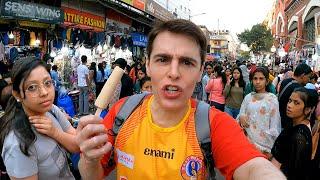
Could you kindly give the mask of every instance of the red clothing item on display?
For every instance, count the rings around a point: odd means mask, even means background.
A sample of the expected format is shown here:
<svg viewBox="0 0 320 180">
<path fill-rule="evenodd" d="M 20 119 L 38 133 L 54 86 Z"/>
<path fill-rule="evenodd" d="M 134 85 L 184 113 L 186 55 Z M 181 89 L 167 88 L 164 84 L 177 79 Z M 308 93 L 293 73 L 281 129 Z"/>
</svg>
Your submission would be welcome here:
<svg viewBox="0 0 320 180">
<path fill-rule="evenodd" d="M 196 137 L 195 126 L 195 116 L 196 100 L 190 99 L 187 112 L 178 125 L 173 127 L 165 128 L 159 126 L 153 123 L 150 106 L 153 100 L 153 96 L 148 96 L 143 102 L 131 115 L 123 125 L 118 134 L 116 143 L 113 136 L 109 136 L 109 140 L 114 146 L 115 159 L 117 166 L 117 178 L 129 178 L 134 177 L 138 179 L 144 178 L 151 179 L 156 177 L 178 179 L 190 177 L 190 174 L 198 179 L 205 179 L 205 170 L 203 160 L 203 156 Z M 211 107 L 209 118 L 210 116 L 211 135 L 212 149 L 215 165 L 228 180 L 233 179 L 233 172 L 240 166 L 246 162 L 256 157 L 264 157 L 247 139 L 240 127 L 230 116 Z M 107 116 L 104 118 L 103 123 L 108 131 L 111 131 L 116 115 L 119 111 L 125 99 L 120 99 L 110 110 Z M 111 153 L 107 153 L 101 161 L 106 176 L 115 167 L 109 168 L 107 164 Z M 148 171 L 143 170 L 148 166 Z M 191 167 L 193 162 L 194 167 Z"/>
</svg>

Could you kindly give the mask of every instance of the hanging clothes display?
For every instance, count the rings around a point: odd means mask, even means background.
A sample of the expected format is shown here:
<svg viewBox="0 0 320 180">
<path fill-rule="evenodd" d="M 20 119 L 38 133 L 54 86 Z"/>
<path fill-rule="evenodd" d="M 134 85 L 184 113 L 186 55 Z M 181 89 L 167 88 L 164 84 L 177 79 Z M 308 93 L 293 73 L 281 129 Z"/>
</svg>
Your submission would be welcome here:
<svg viewBox="0 0 320 180">
<path fill-rule="evenodd" d="M 5 48 L 3 43 L 2 42 L 1 40 L 0 45 L 0 61 L 3 61 L 5 58 Z"/>
</svg>

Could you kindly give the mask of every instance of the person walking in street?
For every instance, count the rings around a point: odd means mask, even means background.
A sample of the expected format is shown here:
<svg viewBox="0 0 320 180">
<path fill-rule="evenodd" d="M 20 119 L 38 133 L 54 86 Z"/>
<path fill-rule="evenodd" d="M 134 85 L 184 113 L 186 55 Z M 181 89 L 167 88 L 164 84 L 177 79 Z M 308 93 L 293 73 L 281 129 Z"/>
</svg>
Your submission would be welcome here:
<svg viewBox="0 0 320 180">
<path fill-rule="evenodd" d="M 308 90 L 303 87 L 299 87 L 294 90 L 291 94 L 286 108 L 286 113 L 288 117 L 292 119 L 293 125 L 294 126 L 284 129 L 276 140 L 272 149 L 272 163 L 279 168 L 287 176 L 288 180 L 311 180 L 311 170 L 315 170 L 311 166 L 312 141 L 310 120 L 309 119 L 310 116 L 317 104 L 317 99 L 313 99 L 309 94 Z"/>
<path fill-rule="evenodd" d="M 89 114 L 89 108 L 88 95 L 90 82 L 89 79 L 89 70 L 87 66 L 86 67 L 87 61 L 87 56 L 83 55 L 81 58 L 82 65 L 81 63 L 77 68 L 78 82 L 78 86 L 80 91 L 79 98 L 79 115 L 85 115 Z"/>
<path fill-rule="evenodd" d="M 241 105 L 244 98 L 244 94 L 245 82 L 243 79 L 243 76 L 240 68 L 237 67 L 232 70 L 232 75 L 231 82 L 227 84 L 225 88 L 223 93 L 226 99 L 226 103 L 224 111 L 234 118 L 235 120 L 238 115 L 239 114 Z"/>
<path fill-rule="evenodd" d="M 52 68 L 52 70 L 50 72 L 51 78 L 52 78 L 54 82 L 55 92 L 54 104 L 57 105 L 57 102 L 59 89 L 62 84 L 59 77 L 58 73 L 58 69 L 57 65 L 53 65 Z"/>
<path fill-rule="evenodd" d="M 104 85 L 105 79 L 105 74 L 103 66 L 103 64 L 101 63 L 98 64 L 98 69 L 96 77 L 96 97 L 98 97 Z"/>
<path fill-rule="evenodd" d="M 148 39 L 146 69 L 147 75 L 151 77 L 152 89 L 153 94 L 144 98 L 124 123 L 114 140 L 113 127 L 117 113 L 126 99 L 121 100 L 111 108 L 108 114 L 101 123 L 101 119 L 95 116 L 86 116 L 81 119 L 77 131 L 77 141 L 82 152 L 80 160 L 79 167 L 83 180 L 101 179 L 116 167 L 118 179 L 188 179 L 192 178 L 201 179 L 206 179 L 207 173 L 205 168 L 213 165 L 213 161 L 206 163 L 197 139 L 195 128 L 195 123 L 196 100 L 190 99 L 196 83 L 200 81 L 203 72 L 207 46 L 205 36 L 198 26 L 187 20 L 176 19 L 159 23 L 151 31 Z M 208 136 L 212 142 L 209 147 L 213 149 L 208 154 L 213 157 L 215 166 L 223 173 L 227 180 L 237 179 L 270 179 L 277 180 L 286 178 L 266 158 L 249 143 L 239 126 L 231 117 L 215 108 L 211 108 L 207 117 L 211 117 L 208 121 L 211 130 L 208 131 Z M 113 156 L 116 162 L 109 161 Z"/>
<path fill-rule="evenodd" d="M 12 94 L 8 102 L 5 113 L 1 119 L 0 128 L 0 146 L 1 154 L 7 173 L 11 179 L 28 179 L 32 180 L 41 179 L 54 179 L 75 180 L 70 170 L 67 158 L 66 151 L 73 152 L 79 152 L 79 148 L 75 140 L 76 131 L 71 125 L 65 116 L 57 106 L 53 105 L 54 97 L 54 87 L 52 78 L 46 68 L 45 64 L 34 58 L 24 58 L 16 61 L 13 68 L 11 77 L 12 81 Z"/>
<path fill-rule="evenodd" d="M 208 97 L 211 106 L 213 106 L 221 111 L 224 111 L 225 99 L 225 98 L 223 95 L 223 90 L 227 82 L 227 78 L 224 72 L 223 73 L 223 68 L 219 65 L 218 65 L 214 67 L 214 74 L 211 74 L 211 78 L 205 88 L 206 92 L 210 93 L 209 98 Z"/>
<path fill-rule="evenodd" d="M 269 73 L 265 67 L 257 67 L 253 74 L 253 78 L 252 82 L 256 92 L 252 92 L 246 96 L 242 103 L 239 115 L 239 122 L 240 126 L 244 129 L 247 134 L 248 139 L 262 152 L 266 155 L 270 156 L 272 145 L 273 147 L 274 142 L 280 133 L 281 131 L 281 123 L 279 111 L 279 107 L 277 97 L 273 94 L 267 91 L 268 79 Z"/>
<path fill-rule="evenodd" d="M 278 100 L 279 98 L 279 107 L 281 119 L 281 125 L 283 129 L 287 128 L 292 127 L 292 122 L 291 118 L 288 117 L 286 113 L 286 107 L 289 101 L 289 98 L 294 90 L 296 88 L 305 86 L 310 80 L 311 74 L 312 76 L 312 71 L 310 67 L 303 63 L 298 65 L 294 71 L 294 75 L 293 77 L 288 79 L 284 79 L 281 83 L 279 91 Z"/>
</svg>

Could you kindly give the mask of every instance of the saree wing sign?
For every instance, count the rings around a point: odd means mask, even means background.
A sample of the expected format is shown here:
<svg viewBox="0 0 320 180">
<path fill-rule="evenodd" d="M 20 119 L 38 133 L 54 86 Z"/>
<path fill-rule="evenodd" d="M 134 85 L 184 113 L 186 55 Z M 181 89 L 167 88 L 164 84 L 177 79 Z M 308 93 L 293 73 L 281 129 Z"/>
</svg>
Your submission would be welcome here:
<svg viewBox="0 0 320 180">
<path fill-rule="evenodd" d="M 62 10 L 59 8 L 38 4 L 28 2 L 19 0 L 3 0 L 1 6 L 1 16 L 10 17 L 18 19 L 25 19 L 37 21 L 42 22 L 58 24 L 56 23 L 62 23 L 64 14 Z"/>
<path fill-rule="evenodd" d="M 65 7 L 63 7 L 65 15 L 64 16 L 64 24 L 67 25 L 76 25 L 83 29 L 92 29 L 96 31 L 104 31 L 105 27 L 105 18 L 101 16 L 99 16 L 84 12 L 78 10 Z"/>
</svg>

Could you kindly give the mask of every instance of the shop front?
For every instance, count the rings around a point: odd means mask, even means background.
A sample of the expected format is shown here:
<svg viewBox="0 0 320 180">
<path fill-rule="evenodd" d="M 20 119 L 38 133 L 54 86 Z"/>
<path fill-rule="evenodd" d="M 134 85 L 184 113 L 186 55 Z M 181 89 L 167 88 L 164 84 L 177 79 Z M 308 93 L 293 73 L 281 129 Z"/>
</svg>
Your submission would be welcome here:
<svg viewBox="0 0 320 180">
<path fill-rule="evenodd" d="M 6 59 L 13 62 L 16 58 L 30 55 L 34 55 L 40 58 L 46 53 L 50 36 L 48 36 L 48 31 L 55 29 L 55 25 L 63 22 L 64 15 L 63 10 L 57 7 L 23 1 L 15 0 L 3 0 L 1 2 L 0 15 L 1 13 L 0 24 L 0 48 L 5 48 L 5 51 L 0 51 L 1 52 L 8 52 L 4 55 L 0 55 L 0 57 L 6 57 Z"/>
</svg>

